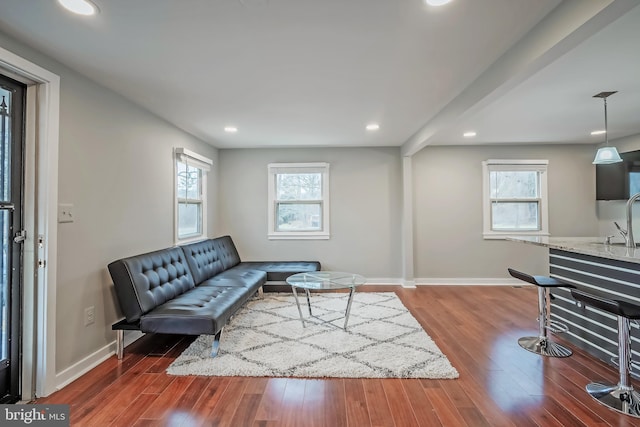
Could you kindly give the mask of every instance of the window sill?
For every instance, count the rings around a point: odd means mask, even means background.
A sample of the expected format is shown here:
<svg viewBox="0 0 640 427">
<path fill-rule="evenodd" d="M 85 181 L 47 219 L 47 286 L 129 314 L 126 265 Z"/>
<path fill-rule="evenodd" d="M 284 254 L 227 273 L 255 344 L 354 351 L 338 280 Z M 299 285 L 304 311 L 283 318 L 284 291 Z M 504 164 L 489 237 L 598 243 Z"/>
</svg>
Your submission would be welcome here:
<svg viewBox="0 0 640 427">
<path fill-rule="evenodd" d="M 190 243 L 194 243 L 200 241 L 206 240 L 208 238 L 207 237 L 201 234 L 199 235 L 190 237 L 186 237 L 181 239 L 176 239 L 175 241 L 175 245 L 181 245 Z"/>
<path fill-rule="evenodd" d="M 483 232 L 483 240 L 506 240 L 507 237 L 512 236 L 550 236 L 550 233 L 543 231 L 533 231 L 529 232 Z"/>
<path fill-rule="evenodd" d="M 326 240 L 330 239 L 330 234 L 326 233 L 272 233 L 268 234 L 268 240 Z"/>
</svg>

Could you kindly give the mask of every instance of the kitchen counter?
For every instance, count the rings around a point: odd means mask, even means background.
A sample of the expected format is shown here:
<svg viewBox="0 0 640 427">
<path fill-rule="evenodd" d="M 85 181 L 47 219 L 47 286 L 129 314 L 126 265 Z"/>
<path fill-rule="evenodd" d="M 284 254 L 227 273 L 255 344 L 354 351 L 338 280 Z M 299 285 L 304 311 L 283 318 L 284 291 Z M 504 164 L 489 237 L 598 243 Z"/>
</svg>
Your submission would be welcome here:
<svg viewBox="0 0 640 427">
<path fill-rule="evenodd" d="M 621 300 L 640 305 L 640 248 L 628 248 L 623 244 L 605 245 L 603 237 L 549 237 L 515 236 L 506 239 L 515 242 L 534 245 L 548 248 L 549 256 L 549 270 L 551 276 L 574 287 L 612 299 Z M 561 335 L 563 339 L 609 364 L 611 356 L 617 356 L 617 322 L 616 317 L 589 306 L 578 306 L 572 296 L 568 288 L 554 288 L 550 290 L 552 296 L 551 305 L 551 319 L 569 326 L 569 331 Z M 633 360 L 640 361 L 640 342 L 637 328 L 633 328 L 631 339 Z"/>
<path fill-rule="evenodd" d="M 510 236 L 505 239 L 512 241 L 525 243 L 580 254 L 615 260 L 630 262 L 640 264 L 640 247 L 636 248 L 627 248 L 623 242 L 608 245 L 604 244 L 605 238 L 601 237 L 558 237 L 536 236 Z"/>
</svg>

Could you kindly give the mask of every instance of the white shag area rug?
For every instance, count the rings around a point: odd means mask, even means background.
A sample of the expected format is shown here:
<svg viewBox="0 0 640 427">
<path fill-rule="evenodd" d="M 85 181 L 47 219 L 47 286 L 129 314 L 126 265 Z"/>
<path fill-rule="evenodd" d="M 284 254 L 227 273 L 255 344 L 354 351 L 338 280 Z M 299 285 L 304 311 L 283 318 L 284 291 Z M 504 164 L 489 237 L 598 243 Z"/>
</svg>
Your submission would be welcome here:
<svg viewBox="0 0 640 427">
<path fill-rule="evenodd" d="M 418 378 L 447 379 L 458 378 L 458 373 L 445 356 L 394 293 L 355 292 L 347 330 L 342 329 L 348 293 L 311 293 L 311 306 L 314 317 L 309 318 L 304 293 L 299 293 L 302 311 L 308 321 L 303 329 L 293 294 L 265 293 L 264 298 L 251 300 L 233 317 L 222 333 L 219 354 L 214 358 L 210 357 L 213 336 L 201 335 L 166 369 L 170 375 L 301 377 L 317 378 L 334 377 L 367 378 Z"/>
</svg>

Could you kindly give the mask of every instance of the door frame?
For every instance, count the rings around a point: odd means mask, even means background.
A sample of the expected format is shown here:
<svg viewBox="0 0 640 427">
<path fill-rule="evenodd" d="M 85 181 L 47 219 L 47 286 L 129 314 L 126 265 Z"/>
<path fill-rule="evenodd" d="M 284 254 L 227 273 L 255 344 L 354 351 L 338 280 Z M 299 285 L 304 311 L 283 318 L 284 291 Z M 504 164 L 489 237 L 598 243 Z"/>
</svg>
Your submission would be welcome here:
<svg viewBox="0 0 640 427">
<path fill-rule="evenodd" d="M 56 300 L 58 169 L 60 77 L 49 71 L 5 49 L 0 46 L 0 72 L 27 85 L 27 92 L 24 164 L 25 183 L 24 194 L 24 227 L 27 231 L 24 252 L 23 290 L 24 294 L 23 313 L 33 313 L 32 317 L 23 315 L 22 399 L 29 400 L 35 396 L 44 397 L 56 391 Z M 39 261 L 44 261 L 45 267 L 38 267 Z M 43 237 L 43 243 L 39 245 L 39 236 Z"/>
</svg>

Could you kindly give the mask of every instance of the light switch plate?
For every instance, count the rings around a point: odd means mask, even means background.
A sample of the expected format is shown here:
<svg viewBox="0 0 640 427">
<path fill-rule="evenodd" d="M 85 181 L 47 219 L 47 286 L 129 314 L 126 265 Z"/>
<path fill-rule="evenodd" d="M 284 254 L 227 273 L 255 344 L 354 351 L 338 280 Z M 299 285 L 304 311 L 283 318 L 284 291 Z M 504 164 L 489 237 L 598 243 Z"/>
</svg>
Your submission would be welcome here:
<svg viewBox="0 0 640 427">
<path fill-rule="evenodd" d="M 74 220 L 73 204 L 59 204 L 58 207 L 58 222 L 61 223 L 73 222 Z"/>
<path fill-rule="evenodd" d="M 91 324 L 95 323 L 95 306 L 91 306 L 84 309 L 84 325 L 87 326 L 91 325 Z"/>
</svg>

